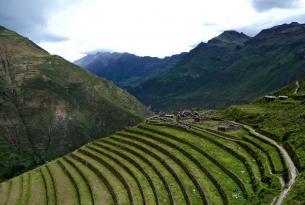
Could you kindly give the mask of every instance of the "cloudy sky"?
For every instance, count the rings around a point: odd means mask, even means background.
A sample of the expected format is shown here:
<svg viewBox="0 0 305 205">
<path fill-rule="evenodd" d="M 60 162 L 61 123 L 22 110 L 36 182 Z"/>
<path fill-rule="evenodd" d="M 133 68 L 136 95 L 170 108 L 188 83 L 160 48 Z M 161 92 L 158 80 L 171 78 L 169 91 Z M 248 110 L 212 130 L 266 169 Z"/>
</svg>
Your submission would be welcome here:
<svg viewBox="0 0 305 205">
<path fill-rule="evenodd" d="M 126 52 L 134 53 L 140 55 L 148 55 L 161 57 L 189 50 L 202 41 L 206 41 L 211 38 L 218 35 L 225 30 L 230 30 L 234 29 L 252 36 L 262 29 L 276 25 L 296 21 L 305 24 L 305 0 L 0 0 L 0 24 L 21 34 L 28 37 L 51 53 L 60 55 L 71 61 L 78 59 L 88 52 L 100 50 Z"/>
</svg>

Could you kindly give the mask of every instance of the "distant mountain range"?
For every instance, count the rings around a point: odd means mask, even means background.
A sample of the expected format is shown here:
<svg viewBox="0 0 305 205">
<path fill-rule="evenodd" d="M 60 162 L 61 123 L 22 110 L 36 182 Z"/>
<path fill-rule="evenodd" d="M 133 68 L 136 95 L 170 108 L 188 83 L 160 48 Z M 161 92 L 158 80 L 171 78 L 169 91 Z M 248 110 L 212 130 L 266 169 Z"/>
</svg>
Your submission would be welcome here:
<svg viewBox="0 0 305 205">
<path fill-rule="evenodd" d="M 143 120 L 145 113 L 145 107 L 128 93 L 115 85 L 111 82 L 98 77 L 58 56 L 51 55 L 27 39 L 10 30 L 0 27 L 0 180 L 11 177 L 47 160 L 53 159 L 71 151 L 96 138 L 106 136 L 127 126 L 131 126 Z"/>
<path fill-rule="evenodd" d="M 98 62 L 102 62 L 104 58 L 97 55 L 91 56 L 87 56 L 83 59 L 91 59 L 90 66 L 78 63 L 90 70 L 107 70 L 107 72 L 120 73 L 128 72 L 128 79 L 128 83 L 121 83 L 125 80 L 119 80 L 111 75 L 100 72 L 99 75 L 113 81 L 123 88 L 126 88 L 140 100 L 147 105 L 151 105 L 156 110 L 171 110 L 194 107 L 207 108 L 218 108 L 227 106 L 233 104 L 245 103 L 253 100 L 260 96 L 276 90 L 288 84 L 305 75 L 305 24 L 292 23 L 273 27 L 262 31 L 253 37 L 234 31 L 227 31 L 205 43 L 201 43 L 189 52 L 163 59 L 157 59 L 159 65 L 155 67 L 156 72 L 152 73 L 143 73 L 140 78 L 137 71 L 145 70 L 150 63 L 146 64 L 146 61 L 139 61 L 140 57 L 134 57 L 135 61 L 131 64 L 123 58 L 119 63 L 108 61 L 106 67 L 99 66 Z M 164 66 L 169 59 L 176 59 Z"/>
<path fill-rule="evenodd" d="M 91 72 L 97 75 L 113 81 L 115 83 L 121 87 L 128 89 L 135 86 L 156 75 L 166 70 L 176 64 L 182 58 L 183 54 L 173 56 L 164 58 L 163 59 L 155 57 L 147 57 L 149 56 L 142 57 L 127 53 L 109 52 L 96 52 L 98 53 L 88 55 L 74 62 L 76 64 L 82 67 L 86 68 Z"/>
</svg>

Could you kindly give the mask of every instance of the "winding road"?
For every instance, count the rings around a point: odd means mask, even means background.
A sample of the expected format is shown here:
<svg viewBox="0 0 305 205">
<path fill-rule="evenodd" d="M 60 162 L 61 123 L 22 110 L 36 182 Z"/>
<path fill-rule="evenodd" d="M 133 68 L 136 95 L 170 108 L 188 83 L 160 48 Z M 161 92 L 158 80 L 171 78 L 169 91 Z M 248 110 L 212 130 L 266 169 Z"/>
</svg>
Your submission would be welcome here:
<svg viewBox="0 0 305 205">
<path fill-rule="evenodd" d="M 238 124 L 242 126 L 248 131 L 252 134 L 269 142 L 276 146 L 280 151 L 281 152 L 288 167 L 289 175 L 290 175 L 289 180 L 289 182 L 285 184 L 283 182 L 282 185 L 282 189 L 279 195 L 276 197 L 275 198 L 271 204 L 272 205 L 281 205 L 291 189 L 295 182 L 297 175 L 297 169 L 293 161 L 288 153 L 283 147 L 283 146 L 274 140 L 268 137 L 257 132 L 256 131 L 256 130 L 251 127 L 247 125 L 243 124 L 233 121 L 228 121 L 235 124 Z"/>
<path fill-rule="evenodd" d="M 277 196 L 273 202 L 273 205 L 281 205 L 283 201 L 292 187 L 295 182 L 295 181 L 297 174 L 297 170 L 295 165 L 288 153 L 279 143 L 275 141 L 270 138 L 263 135 L 257 132 L 252 128 L 244 124 L 236 123 L 241 125 L 251 133 L 259 137 L 268 141 L 277 147 L 278 147 L 284 158 L 288 167 L 290 176 L 289 182 L 283 187 L 281 193 Z"/>
</svg>

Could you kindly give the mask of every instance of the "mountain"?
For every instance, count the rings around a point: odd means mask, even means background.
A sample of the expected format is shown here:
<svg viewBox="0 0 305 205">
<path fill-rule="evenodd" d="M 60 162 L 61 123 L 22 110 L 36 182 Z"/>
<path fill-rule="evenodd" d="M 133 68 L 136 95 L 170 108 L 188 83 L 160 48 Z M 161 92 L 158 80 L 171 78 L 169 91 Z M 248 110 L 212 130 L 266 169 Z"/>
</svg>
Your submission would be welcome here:
<svg viewBox="0 0 305 205">
<path fill-rule="evenodd" d="M 273 101 L 267 101 L 262 98 L 252 103 L 241 105 L 234 105 L 217 112 L 217 115 L 246 124 L 250 125 L 271 138 L 275 139 L 286 148 L 293 160 L 298 170 L 298 177 L 292 189 L 289 193 L 286 200 L 283 204 L 303 204 L 305 201 L 305 195 L 302 194 L 305 187 L 305 110 L 305 77 L 302 78 L 276 91 L 267 94 L 278 97 Z M 279 100 L 278 96 L 288 96 L 288 100 Z"/>
<path fill-rule="evenodd" d="M 130 92 L 147 105 L 151 105 L 156 110 L 166 110 L 179 109 L 191 107 L 210 108 L 218 108 L 234 104 L 246 103 L 288 84 L 299 78 L 305 74 L 305 48 L 305 24 L 292 23 L 286 24 L 263 30 L 254 37 L 249 37 L 244 34 L 233 31 L 227 31 L 205 43 L 200 43 L 196 48 L 185 54 L 181 60 L 169 69 L 154 77 L 143 82 L 134 88 L 130 89 Z"/>
<path fill-rule="evenodd" d="M 46 160 L 50 160 L 69 152 L 98 137 L 106 136 L 127 126 L 134 125 L 143 119 L 145 112 L 144 106 L 128 93 L 116 86 L 111 82 L 98 77 L 56 55 L 51 55 L 29 40 L 1 26 L 0 31 L 0 179 L 8 178 L 35 166 Z"/>
<path fill-rule="evenodd" d="M 113 52 L 115 53 L 105 52 L 96 52 L 98 53 L 88 55 L 74 62 L 76 64 L 87 69 L 91 72 L 97 75 L 105 78 L 112 81 L 121 87 L 126 88 L 133 87 L 146 80 L 166 70 L 173 65 L 178 62 L 183 55 L 183 53 L 181 54 L 163 58 L 149 57 L 148 56 L 142 57 L 127 53 L 121 53 Z"/>
</svg>

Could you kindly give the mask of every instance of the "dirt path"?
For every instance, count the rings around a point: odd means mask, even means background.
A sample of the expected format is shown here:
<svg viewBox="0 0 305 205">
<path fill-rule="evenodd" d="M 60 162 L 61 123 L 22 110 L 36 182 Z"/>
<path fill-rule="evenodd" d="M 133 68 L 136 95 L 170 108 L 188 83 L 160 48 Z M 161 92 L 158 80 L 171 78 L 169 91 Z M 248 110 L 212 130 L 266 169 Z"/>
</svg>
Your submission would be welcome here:
<svg viewBox="0 0 305 205">
<path fill-rule="evenodd" d="M 297 94 L 298 91 L 300 86 L 299 85 L 299 81 L 295 81 L 297 82 L 294 84 L 296 84 L 296 88 L 294 92 L 294 94 Z"/>
<path fill-rule="evenodd" d="M 277 147 L 278 147 L 282 154 L 284 158 L 289 169 L 290 179 L 288 183 L 284 186 L 279 196 L 277 196 L 272 204 L 277 205 L 281 205 L 283 201 L 292 187 L 295 182 L 295 181 L 297 174 L 297 170 L 292 160 L 287 152 L 280 144 L 273 140 L 259 133 L 258 133 L 252 128 L 246 125 L 243 125 L 248 131 L 260 138 L 267 140 Z"/>
</svg>

